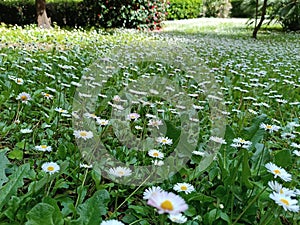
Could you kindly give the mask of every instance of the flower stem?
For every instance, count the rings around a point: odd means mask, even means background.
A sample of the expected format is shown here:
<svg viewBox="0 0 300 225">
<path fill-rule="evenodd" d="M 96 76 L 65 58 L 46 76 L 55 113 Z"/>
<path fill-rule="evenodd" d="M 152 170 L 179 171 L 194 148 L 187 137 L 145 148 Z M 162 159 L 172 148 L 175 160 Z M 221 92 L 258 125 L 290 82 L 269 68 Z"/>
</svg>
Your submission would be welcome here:
<svg viewBox="0 0 300 225">
<path fill-rule="evenodd" d="M 236 219 L 232 224 L 233 225 L 235 225 L 239 220 L 252 205 L 260 196 L 267 188 L 266 186 L 263 190 L 262 188 L 262 191 L 252 199 L 252 200 L 242 212 Z"/>
</svg>

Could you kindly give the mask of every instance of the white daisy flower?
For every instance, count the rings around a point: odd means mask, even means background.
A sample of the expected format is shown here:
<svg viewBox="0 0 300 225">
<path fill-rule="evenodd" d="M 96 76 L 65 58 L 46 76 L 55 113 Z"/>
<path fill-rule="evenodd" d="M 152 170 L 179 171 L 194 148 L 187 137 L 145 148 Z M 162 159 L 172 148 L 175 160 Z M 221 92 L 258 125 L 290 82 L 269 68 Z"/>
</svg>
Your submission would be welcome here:
<svg viewBox="0 0 300 225">
<path fill-rule="evenodd" d="M 281 184 L 276 181 L 269 181 L 268 184 L 269 187 L 276 193 L 288 196 L 292 196 L 290 197 L 297 195 L 294 192 L 294 190 L 291 190 L 282 186 L 282 184 Z"/>
<path fill-rule="evenodd" d="M 163 145 L 170 145 L 174 142 L 171 141 L 173 140 L 167 137 L 158 137 L 157 140 L 157 142 Z"/>
<path fill-rule="evenodd" d="M 22 85 L 24 82 L 25 81 L 21 78 L 15 78 L 14 80 L 17 84 Z"/>
<path fill-rule="evenodd" d="M 247 149 L 251 146 L 252 142 L 251 141 L 247 141 L 241 138 L 234 138 L 233 141 L 234 142 L 230 145 L 233 147 L 239 147 Z"/>
<path fill-rule="evenodd" d="M 115 219 L 112 220 L 102 221 L 100 225 L 125 225 L 125 224 L 117 220 L 113 220 Z"/>
<path fill-rule="evenodd" d="M 227 142 L 222 138 L 214 136 L 212 136 L 208 139 L 217 143 L 223 144 L 227 144 Z"/>
<path fill-rule="evenodd" d="M 142 127 L 138 125 L 136 125 L 135 128 L 137 130 L 143 130 L 143 127 Z"/>
<path fill-rule="evenodd" d="M 185 192 L 185 194 L 188 194 L 194 191 L 195 191 L 195 189 L 193 185 L 186 183 L 177 183 L 173 188 L 175 191 L 180 192 Z"/>
<path fill-rule="evenodd" d="M 42 92 L 41 94 L 47 99 L 52 99 L 53 97 L 54 96 L 48 93 Z"/>
<path fill-rule="evenodd" d="M 300 157 L 300 151 L 296 150 L 295 151 L 294 149 L 293 154 L 295 154 L 295 155 Z"/>
<path fill-rule="evenodd" d="M 93 165 L 92 164 L 88 165 L 89 164 L 80 163 L 80 168 L 84 168 L 88 169 L 93 167 Z"/>
<path fill-rule="evenodd" d="M 59 107 L 56 107 L 54 110 L 60 113 L 68 113 L 68 111 L 63 109 Z"/>
<path fill-rule="evenodd" d="M 109 124 L 109 120 L 97 118 L 96 121 L 97 124 L 101 126 L 107 126 Z"/>
<path fill-rule="evenodd" d="M 163 166 L 164 165 L 164 161 L 162 160 L 155 160 L 157 159 L 150 161 L 156 166 Z"/>
<path fill-rule="evenodd" d="M 86 112 L 88 113 L 84 113 L 84 115 L 87 119 L 88 118 L 98 119 L 98 118 L 94 113 L 90 113 Z"/>
<path fill-rule="evenodd" d="M 53 162 L 47 162 L 43 164 L 42 167 L 43 171 L 44 171 L 50 174 L 54 174 L 54 173 L 59 171 L 60 170 L 60 166 L 57 163 Z"/>
<path fill-rule="evenodd" d="M 173 214 L 177 214 L 182 212 L 188 209 L 188 206 L 184 200 L 184 199 L 179 196 L 175 194 L 170 192 L 163 191 L 161 192 L 156 192 L 156 194 L 151 195 L 149 199 L 148 200 L 147 204 L 152 206 L 158 209 L 158 213 L 161 214 L 166 213 Z"/>
<path fill-rule="evenodd" d="M 137 113 L 131 113 L 127 115 L 127 120 L 131 120 L 136 121 L 139 117 L 140 119 L 140 115 Z"/>
<path fill-rule="evenodd" d="M 186 218 L 183 214 L 179 213 L 180 214 L 171 214 L 170 213 L 169 218 L 172 222 L 181 224 L 186 222 L 187 220 L 187 216 Z"/>
<path fill-rule="evenodd" d="M 148 155 L 154 158 L 163 159 L 164 158 L 164 154 L 161 152 L 157 150 L 153 149 L 152 149 L 148 151 Z"/>
<path fill-rule="evenodd" d="M 286 170 L 270 162 L 265 165 L 265 167 L 269 170 L 267 171 L 273 174 L 274 174 L 274 178 L 279 177 L 283 180 L 287 182 L 291 181 L 292 180 L 291 176 L 292 178 L 291 174 L 287 173 Z"/>
<path fill-rule="evenodd" d="M 155 127 L 156 127 L 158 130 L 159 126 L 163 125 L 162 121 L 160 120 L 155 120 L 151 119 L 148 123 L 148 126 Z"/>
<path fill-rule="evenodd" d="M 144 200 L 148 200 L 152 195 L 157 193 L 158 192 L 164 191 L 158 186 L 156 187 L 157 186 L 153 186 L 151 187 L 146 189 L 143 194 L 143 198 Z"/>
<path fill-rule="evenodd" d="M 130 168 L 122 167 L 119 166 L 115 168 L 110 168 L 109 171 L 110 174 L 116 177 L 122 177 L 129 176 L 133 173 L 132 172 Z"/>
<path fill-rule="evenodd" d="M 298 212 L 299 212 L 299 208 L 298 201 L 299 200 L 293 199 L 289 196 L 288 196 L 281 194 L 275 193 L 271 193 L 269 196 L 270 198 L 274 200 L 276 204 L 283 207 L 285 211 Z"/>
<path fill-rule="evenodd" d="M 291 147 L 298 148 L 300 149 L 300 144 L 294 143 L 294 141 L 291 145 Z"/>
<path fill-rule="evenodd" d="M 35 148 L 36 150 L 45 152 L 46 151 L 51 152 L 52 151 L 52 147 L 51 146 L 43 145 L 38 145 L 40 146 L 35 146 Z"/>
<path fill-rule="evenodd" d="M 19 94 L 16 99 L 19 100 L 23 101 L 21 102 L 27 104 L 29 100 L 30 102 L 31 98 L 30 94 L 26 93 L 27 92 L 23 92 Z"/>
<path fill-rule="evenodd" d="M 93 132 L 89 131 L 79 130 L 75 130 L 74 132 L 74 136 L 77 138 L 81 138 L 85 140 L 89 139 L 93 137 Z"/>
<path fill-rule="evenodd" d="M 204 152 L 198 151 L 193 151 L 192 154 L 199 155 L 199 156 L 203 156 L 207 153 Z"/>
<path fill-rule="evenodd" d="M 24 134 L 27 134 L 32 132 L 34 130 L 26 128 L 25 129 L 21 129 L 20 132 Z"/>
<path fill-rule="evenodd" d="M 287 139 L 293 139 L 297 136 L 291 133 L 282 133 L 281 136 L 282 138 Z"/>
<path fill-rule="evenodd" d="M 277 131 L 281 128 L 280 127 L 276 125 L 273 125 L 262 123 L 260 124 L 260 128 L 261 128 L 265 130 L 270 132 L 271 134 L 273 131 Z"/>
</svg>

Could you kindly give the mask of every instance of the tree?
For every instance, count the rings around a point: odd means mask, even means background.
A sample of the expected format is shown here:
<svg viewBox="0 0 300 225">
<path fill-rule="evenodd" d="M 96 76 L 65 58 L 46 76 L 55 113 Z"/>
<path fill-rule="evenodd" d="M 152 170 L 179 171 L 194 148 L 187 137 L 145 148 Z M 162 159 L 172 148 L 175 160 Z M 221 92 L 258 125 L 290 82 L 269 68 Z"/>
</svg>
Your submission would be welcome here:
<svg viewBox="0 0 300 225">
<path fill-rule="evenodd" d="M 37 16 L 37 20 L 38 24 L 39 27 L 48 29 L 51 28 L 50 22 L 50 18 L 47 17 L 46 8 L 46 0 L 35 0 Z"/>
<path fill-rule="evenodd" d="M 263 5 L 261 11 L 261 15 L 259 23 L 257 25 L 258 13 L 258 6 L 259 2 L 260 1 L 256 0 L 256 9 L 255 22 L 254 31 L 253 29 L 252 37 L 256 39 L 257 38 L 257 34 L 263 23 L 263 22 L 265 19 L 267 8 L 267 1 L 269 0 L 264 0 L 263 3 Z"/>
</svg>

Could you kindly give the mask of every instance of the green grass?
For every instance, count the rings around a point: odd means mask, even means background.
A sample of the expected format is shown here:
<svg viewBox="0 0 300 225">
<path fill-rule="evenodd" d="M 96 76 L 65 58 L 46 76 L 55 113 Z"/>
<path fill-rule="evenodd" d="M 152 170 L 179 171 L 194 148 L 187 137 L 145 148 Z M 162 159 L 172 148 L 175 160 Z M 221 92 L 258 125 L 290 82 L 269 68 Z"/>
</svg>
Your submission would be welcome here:
<svg viewBox="0 0 300 225">
<path fill-rule="evenodd" d="M 167 21 L 161 32 L 140 32 L 133 30 L 66 30 L 56 27 L 50 30 L 41 30 L 33 26 L 22 27 L 1 25 L 0 31 L 0 224 L 44 224 L 67 225 L 82 224 L 99 225 L 102 221 L 115 219 L 127 224 L 151 225 L 156 224 L 173 225 L 167 214 L 160 214 L 142 198 L 147 187 L 156 186 L 180 196 L 189 207 L 183 214 L 187 219 L 186 225 L 260 224 L 297 225 L 300 220 L 299 213 L 286 211 L 269 196 L 275 191 L 268 186 L 268 181 L 275 181 L 292 190 L 299 205 L 299 145 L 300 71 L 298 66 L 300 49 L 299 34 L 265 30 L 259 31 L 258 40 L 251 39 L 251 29 L 245 25 L 246 20 L 234 20 L 199 19 L 186 21 Z M 285 169 L 291 176 L 291 180 L 274 176 L 264 165 L 271 162 Z M 132 176 L 116 177 L 111 169 L 117 166 L 115 159 L 131 170 Z M 149 149 L 155 149 L 164 154 L 164 166 L 157 166 L 150 154 Z M 192 185 L 195 190 L 188 194 L 174 190 L 175 185 L 184 182 Z M 49 174 L 42 166 L 47 162 L 54 162 L 61 167 L 53 174 Z M 231 146 L 238 137 L 251 142 L 247 148 Z M 157 137 L 167 137 L 173 140 L 172 144 L 161 145 L 157 141 Z M 81 130 L 94 137 L 85 140 L 73 132 Z M 129 113 L 138 113 L 140 117 L 135 120 L 126 119 Z M 108 124 L 102 126 L 94 122 L 95 118 L 107 120 Z M 19 98 L 24 92 L 30 95 L 27 103 Z M 50 151 L 41 151 L 43 145 L 52 147 Z M 157 119 L 163 121 L 162 125 L 152 126 Z M 223 144 L 218 144 L 215 135 L 224 140 Z M 31 133 L 21 133 L 25 128 L 31 129 Z M 281 128 L 270 132 L 267 128 Z M 265 130 L 262 124 L 269 124 Z M 91 163 L 93 168 L 86 168 Z M 287 196 L 280 196 L 290 200 Z"/>
</svg>

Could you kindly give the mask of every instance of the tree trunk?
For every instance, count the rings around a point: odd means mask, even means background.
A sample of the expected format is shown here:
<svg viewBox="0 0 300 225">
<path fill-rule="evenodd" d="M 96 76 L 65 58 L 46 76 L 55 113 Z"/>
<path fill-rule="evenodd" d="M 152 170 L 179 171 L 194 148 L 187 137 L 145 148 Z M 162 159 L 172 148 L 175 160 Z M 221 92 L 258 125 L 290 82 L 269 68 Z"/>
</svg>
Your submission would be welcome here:
<svg viewBox="0 0 300 225">
<path fill-rule="evenodd" d="M 262 25 L 265 18 L 267 7 L 267 1 L 269 0 L 264 0 L 261 13 L 261 17 L 259 22 L 256 26 L 256 23 L 253 31 L 252 37 L 256 39 L 257 38 L 257 34 Z M 257 5 L 256 7 L 258 7 Z"/>
<path fill-rule="evenodd" d="M 38 27 L 42 28 L 46 28 L 47 29 L 51 28 L 50 22 L 50 18 L 47 17 L 46 10 L 46 0 L 35 0 L 37 15 L 37 17 Z"/>
</svg>

